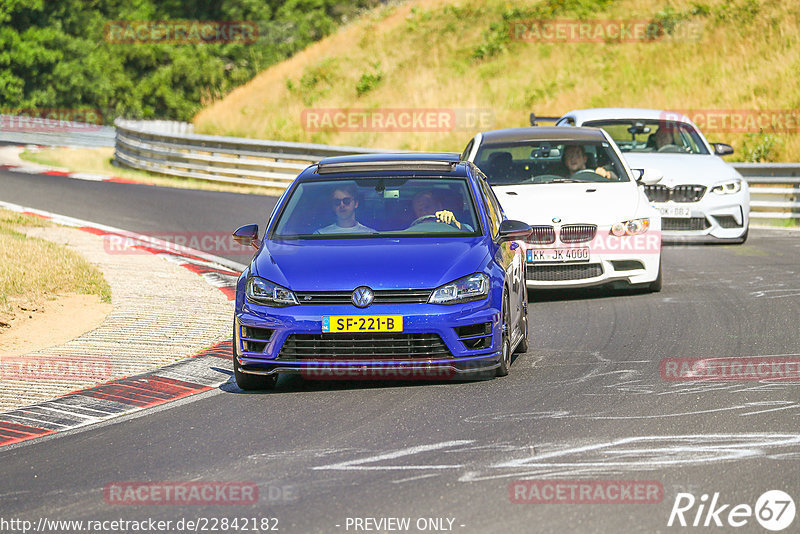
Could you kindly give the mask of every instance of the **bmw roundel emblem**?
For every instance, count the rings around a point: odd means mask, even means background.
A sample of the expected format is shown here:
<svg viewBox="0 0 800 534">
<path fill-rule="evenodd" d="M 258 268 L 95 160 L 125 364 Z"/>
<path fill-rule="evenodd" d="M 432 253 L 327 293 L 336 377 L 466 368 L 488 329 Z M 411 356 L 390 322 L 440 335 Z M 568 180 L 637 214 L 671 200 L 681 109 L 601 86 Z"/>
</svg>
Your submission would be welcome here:
<svg viewBox="0 0 800 534">
<path fill-rule="evenodd" d="M 553 219 L 552 217 L 552 222 L 557 224 L 561 222 L 561 218 L 555 217 Z"/>
<path fill-rule="evenodd" d="M 360 308 L 364 308 L 370 305 L 373 301 L 374 297 L 374 293 L 370 288 L 365 286 L 362 286 L 355 289 L 352 294 L 352 301 L 354 305 Z"/>
</svg>

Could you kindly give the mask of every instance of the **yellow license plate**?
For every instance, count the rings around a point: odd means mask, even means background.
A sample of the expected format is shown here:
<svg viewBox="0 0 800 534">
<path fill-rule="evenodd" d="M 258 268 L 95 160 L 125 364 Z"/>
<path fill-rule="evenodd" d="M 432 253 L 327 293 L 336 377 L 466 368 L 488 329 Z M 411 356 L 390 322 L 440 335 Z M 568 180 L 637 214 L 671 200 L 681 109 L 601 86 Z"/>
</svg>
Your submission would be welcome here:
<svg viewBox="0 0 800 534">
<path fill-rule="evenodd" d="M 379 315 L 377 316 L 322 316 L 322 333 L 362 333 L 385 332 L 403 332 L 403 315 Z"/>
</svg>

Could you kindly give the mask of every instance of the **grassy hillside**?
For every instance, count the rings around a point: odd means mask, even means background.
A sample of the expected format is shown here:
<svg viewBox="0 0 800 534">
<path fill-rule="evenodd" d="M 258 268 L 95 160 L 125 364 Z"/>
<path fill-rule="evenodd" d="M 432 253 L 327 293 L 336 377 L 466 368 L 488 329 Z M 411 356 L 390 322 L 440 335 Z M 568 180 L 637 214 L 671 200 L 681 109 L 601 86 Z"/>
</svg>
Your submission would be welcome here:
<svg viewBox="0 0 800 534">
<path fill-rule="evenodd" d="M 794 110 L 794 128 L 800 127 L 800 45 L 800 3 L 771 0 L 548 0 L 516 3 L 494 0 L 411 0 L 405 3 L 380 7 L 282 63 L 275 65 L 198 114 L 194 121 L 199 132 L 259 138 L 389 148 L 460 151 L 475 130 L 528 125 L 528 114 L 557 115 L 574 108 L 613 106 L 716 110 Z M 303 124 L 303 112 L 325 108 L 435 108 L 484 110 L 484 125 L 464 125 L 448 132 L 309 131 Z M 528 42 L 510 39 L 509 24 L 521 19 L 569 19 L 636 19 L 658 22 L 667 32 L 656 40 L 632 42 Z M 756 130 L 748 133 L 706 133 L 711 141 L 730 142 L 738 151 L 732 159 L 800 161 L 800 134 Z M 695 39 L 681 38 L 691 26 Z"/>
</svg>

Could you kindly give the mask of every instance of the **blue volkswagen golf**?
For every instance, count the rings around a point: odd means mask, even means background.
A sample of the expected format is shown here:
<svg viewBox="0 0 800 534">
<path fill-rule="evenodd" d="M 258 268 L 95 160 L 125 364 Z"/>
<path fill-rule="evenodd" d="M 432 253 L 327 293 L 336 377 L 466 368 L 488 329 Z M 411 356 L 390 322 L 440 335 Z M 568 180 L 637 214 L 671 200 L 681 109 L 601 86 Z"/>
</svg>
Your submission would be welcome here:
<svg viewBox="0 0 800 534">
<path fill-rule="evenodd" d="M 233 357 L 236 384 L 243 389 L 273 389 L 281 373 L 297 373 L 311 379 L 441 379 L 449 377 L 483 377 L 488 374 L 507 375 L 514 352 L 527 351 L 528 322 L 524 262 L 518 244 L 530 235 L 531 227 L 518 221 L 507 220 L 484 175 L 475 165 L 450 154 L 386 154 L 327 158 L 305 169 L 281 196 L 260 239 L 258 225 L 241 226 L 234 234 L 235 241 L 256 247 L 258 252 L 237 281 Z"/>
</svg>

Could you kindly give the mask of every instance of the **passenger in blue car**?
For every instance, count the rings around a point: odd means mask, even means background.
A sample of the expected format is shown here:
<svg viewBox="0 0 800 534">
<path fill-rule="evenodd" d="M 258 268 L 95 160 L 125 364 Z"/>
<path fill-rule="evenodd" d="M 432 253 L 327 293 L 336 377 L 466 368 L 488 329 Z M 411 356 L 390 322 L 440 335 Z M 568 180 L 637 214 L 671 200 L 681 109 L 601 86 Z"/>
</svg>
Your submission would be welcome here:
<svg viewBox="0 0 800 534">
<path fill-rule="evenodd" d="M 338 187 L 331 193 L 331 203 L 337 219 L 335 223 L 319 229 L 313 233 L 317 234 L 350 233 L 374 233 L 375 230 L 359 223 L 355 217 L 355 212 L 358 207 L 358 203 L 355 185 L 346 184 Z"/>
<path fill-rule="evenodd" d="M 414 226 L 424 222 L 439 222 L 452 225 L 461 230 L 461 223 L 457 220 L 452 211 L 444 209 L 443 203 L 434 190 L 423 190 L 414 195 L 412 202 L 412 207 L 417 218 L 412 222 L 410 226 Z"/>
</svg>

